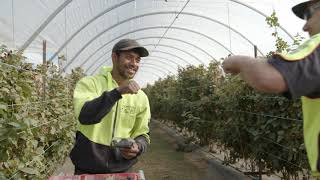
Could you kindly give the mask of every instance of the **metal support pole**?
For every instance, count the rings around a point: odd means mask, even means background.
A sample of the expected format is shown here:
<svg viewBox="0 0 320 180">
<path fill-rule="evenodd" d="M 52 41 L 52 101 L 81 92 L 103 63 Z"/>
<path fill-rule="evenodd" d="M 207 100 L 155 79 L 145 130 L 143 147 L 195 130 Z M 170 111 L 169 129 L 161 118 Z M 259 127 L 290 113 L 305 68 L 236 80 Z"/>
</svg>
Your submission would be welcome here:
<svg viewBox="0 0 320 180">
<path fill-rule="evenodd" d="M 254 45 L 254 57 L 257 58 L 257 51 L 258 49 L 256 45 Z"/>
<path fill-rule="evenodd" d="M 46 76 L 47 70 L 46 55 L 46 40 L 43 40 L 43 45 L 42 43 L 43 47 L 43 88 L 42 86 L 43 90 L 43 101 L 45 101 L 46 97 Z"/>
</svg>

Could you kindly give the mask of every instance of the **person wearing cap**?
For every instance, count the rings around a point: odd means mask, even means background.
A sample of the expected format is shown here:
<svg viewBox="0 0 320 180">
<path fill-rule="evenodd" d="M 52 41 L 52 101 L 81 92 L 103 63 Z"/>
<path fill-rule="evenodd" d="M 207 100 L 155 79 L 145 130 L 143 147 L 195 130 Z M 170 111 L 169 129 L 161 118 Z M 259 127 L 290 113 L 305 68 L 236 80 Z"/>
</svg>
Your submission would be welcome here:
<svg viewBox="0 0 320 180">
<path fill-rule="evenodd" d="M 286 54 L 274 54 L 269 58 L 254 58 L 246 56 L 232 56 L 226 59 L 223 63 L 223 68 L 226 73 L 230 73 L 234 75 L 238 74 L 252 87 L 262 92 L 277 93 L 283 93 L 286 97 L 297 98 L 301 98 L 302 102 L 304 134 L 304 139 L 308 158 L 311 169 L 313 175 L 319 177 L 320 175 L 320 0 L 311 0 L 299 4 L 293 7 L 292 9 L 295 15 L 302 19 L 306 20 L 303 30 L 309 33 L 310 38 L 296 49 Z"/>
<path fill-rule="evenodd" d="M 149 129 L 148 125 L 151 117 L 148 98 L 133 79 L 138 70 L 141 57 L 145 57 L 149 55 L 148 50 L 141 46 L 134 39 L 122 39 L 113 46 L 112 53 L 112 57 L 113 67 L 102 67 L 101 73 L 91 76 L 87 76 L 81 79 L 77 84 L 75 88 L 73 97 L 74 101 L 74 109 L 77 122 L 76 140 L 73 149 L 71 150 L 70 157 L 75 167 L 75 175 L 86 174 L 101 174 L 127 172 L 137 161 L 137 157 L 146 151 L 149 144 L 150 144 Z M 113 139 L 133 139 L 132 146 L 127 148 L 114 148 L 111 143 Z"/>
</svg>

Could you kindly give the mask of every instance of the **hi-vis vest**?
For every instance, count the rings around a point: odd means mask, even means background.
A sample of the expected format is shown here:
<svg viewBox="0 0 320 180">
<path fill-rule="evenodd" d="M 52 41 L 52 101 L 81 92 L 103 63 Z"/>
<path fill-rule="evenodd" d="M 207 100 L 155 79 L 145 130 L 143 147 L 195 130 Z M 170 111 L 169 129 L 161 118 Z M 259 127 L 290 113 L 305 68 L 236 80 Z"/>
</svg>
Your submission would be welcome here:
<svg viewBox="0 0 320 180">
<path fill-rule="evenodd" d="M 302 97 L 303 121 L 304 140 L 308 157 L 309 163 L 311 167 L 312 175 L 316 176 L 320 176 L 320 136 L 320 98 L 313 99 L 306 97 Z M 311 37 L 311 38 L 296 49 L 292 51 L 285 55 L 279 54 L 283 60 L 292 61 L 296 61 L 303 60 L 307 56 L 313 52 L 316 48 L 320 46 L 320 33 Z M 319 79 L 320 82 L 320 76 Z"/>
<path fill-rule="evenodd" d="M 88 125 L 81 124 L 78 120 L 77 129 L 91 141 L 98 144 L 109 146 L 113 137 L 124 138 L 135 138 L 141 135 L 145 136 L 148 141 L 151 142 L 148 135 L 149 129 L 148 125 L 150 118 L 150 111 L 148 98 L 142 90 L 139 90 L 137 94 L 128 94 L 122 95 L 122 99 L 118 100 L 111 110 L 99 123 Z M 74 109 L 76 118 L 78 118 L 82 108 L 85 102 L 92 100 L 102 95 L 103 92 L 112 90 L 118 86 L 116 82 L 113 79 L 111 73 L 112 67 L 103 67 L 101 73 L 94 76 L 88 76 L 83 78 L 77 83 L 74 94 Z"/>
</svg>

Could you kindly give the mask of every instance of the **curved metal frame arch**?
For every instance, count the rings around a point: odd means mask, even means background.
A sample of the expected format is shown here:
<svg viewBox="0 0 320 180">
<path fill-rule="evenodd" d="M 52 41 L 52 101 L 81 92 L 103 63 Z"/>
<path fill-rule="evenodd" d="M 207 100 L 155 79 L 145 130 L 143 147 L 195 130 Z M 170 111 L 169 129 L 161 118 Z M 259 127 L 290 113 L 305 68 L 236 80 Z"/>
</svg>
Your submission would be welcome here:
<svg viewBox="0 0 320 180">
<path fill-rule="evenodd" d="M 158 44 L 157 46 L 170 48 L 183 52 L 188 55 L 192 57 L 200 63 L 204 64 L 205 63 L 198 58 L 187 51 L 170 45 L 160 44 Z M 155 44 L 140 44 L 143 46 L 153 46 L 157 44 Z"/>
<path fill-rule="evenodd" d="M 140 66 L 139 69 L 144 67 L 144 65 L 151 66 L 158 70 L 162 72 L 167 74 L 167 73 L 162 70 L 164 69 L 165 70 L 170 73 L 173 74 L 175 73 L 171 70 L 166 67 L 168 67 L 173 68 L 171 66 L 163 67 L 160 68 L 164 68 L 162 69 L 159 69 L 159 65 L 158 67 L 157 64 L 155 64 L 148 62 L 142 62 L 141 64 L 140 62 Z M 172 69 L 175 71 L 176 71 L 176 69 Z"/>
<path fill-rule="evenodd" d="M 147 71 L 144 69 L 139 69 L 138 72 L 141 71 L 139 72 L 143 71 L 141 72 L 146 72 L 151 73 L 161 78 L 162 77 L 164 77 L 158 74 L 153 71 Z M 156 71 L 161 73 L 165 76 L 169 74 L 168 73 L 161 71 L 157 70 L 159 69 L 153 69 L 156 70 Z M 97 71 L 95 71 L 90 74 L 92 75 Z M 152 67 L 147 67 L 146 65 L 146 68 L 150 68 Z"/>
<path fill-rule="evenodd" d="M 88 58 L 83 61 L 86 62 L 96 53 L 100 50 L 104 48 L 104 46 L 108 45 L 109 44 L 117 39 L 121 38 L 122 37 L 132 33 L 141 31 L 145 30 L 161 28 L 167 28 L 170 26 L 151 26 L 153 27 L 149 27 L 137 29 L 123 34 L 111 40 L 104 44 L 99 48 L 88 56 Z M 190 32 L 197 34 L 217 43 L 225 49 L 232 54 L 233 54 L 229 49 L 211 37 L 199 32 L 197 32 L 187 28 L 177 27 L 172 26 L 169 28 L 182 30 Z M 67 67 L 72 63 L 74 59 L 71 59 L 69 63 L 66 65 L 65 65 L 63 69 L 66 70 Z"/>
<path fill-rule="evenodd" d="M 154 70 L 158 70 L 158 71 L 163 73 L 167 75 L 168 74 L 173 73 L 169 70 L 163 71 L 165 70 L 161 69 L 157 66 L 150 64 L 143 64 L 146 66 L 140 66 L 139 70 L 140 69 L 142 69 L 144 67 L 153 68 Z"/>
<path fill-rule="evenodd" d="M 163 76 L 151 71 L 146 70 L 142 69 L 138 71 L 143 72 L 144 72 L 152 74 L 158 77 L 158 78 L 162 78 Z M 137 74 L 136 73 L 136 75 L 137 75 Z"/>
<path fill-rule="evenodd" d="M 175 38 L 169 37 L 162 37 L 163 40 L 164 39 L 176 40 L 177 41 L 182 42 L 191 46 L 192 46 L 197 49 L 201 51 L 207 55 L 214 60 L 217 61 L 215 58 L 206 51 L 203 49 L 190 43 L 186 41 Z M 149 37 L 135 38 L 135 40 L 151 39 L 154 38 L 161 38 L 161 37 L 159 36 L 147 36 Z M 98 62 L 102 57 L 112 51 L 110 50 L 105 53 L 104 53 L 95 60 L 95 62 Z M 85 61 L 79 66 L 81 67 L 87 62 Z M 228 50 L 230 51 L 229 48 Z"/>
<path fill-rule="evenodd" d="M 140 67 L 142 67 L 144 65 L 150 65 L 159 67 L 159 64 L 155 64 L 155 62 L 160 62 L 160 64 L 166 64 L 164 62 L 160 61 L 153 61 L 152 63 L 150 62 L 142 62 L 140 63 Z M 173 72 L 178 70 L 176 69 L 175 69 L 171 66 L 166 66 L 167 67 L 161 66 L 161 68 L 163 68 L 173 74 L 175 73 Z M 171 68 L 169 69 L 168 67 L 169 67 Z"/>
<path fill-rule="evenodd" d="M 150 52 L 153 52 L 165 54 L 172 56 L 179 59 L 184 62 L 184 63 L 188 65 L 193 65 L 191 63 L 180 57 L 174 54 L 159 50 L 153 50 Z"/>
<path fill-rule="evenodd" d="M 184 50 L 170 45 L 158 44 L 158 46 L 166 47 L 180 51 L 190 56 L 196 60 L 200 63 L 204 64 L 204 62 L 203 62 L 198 58 L 190 53 Z M 140 44 L 143 46 L 153 46 L 157 44 L 155 44 Z M 112 58 L 110 57 L 105 61 L 107 62 Z"/>
<path fill-rule="evenodd" d="M 73 1 L 71 0 L 66 0 L 51 14 L 50 15 L 39 27 L 26 41 L 19 49 L 18 51 L 21 53 L 23 51 L 27 48 L 40 33 L 56 16 L 57 15 L 70 3 Z"/>
<path fill-rule="evenodd" d="M 131 2 L 136 1 L 134 0 L 128 0 L 123 2 L 122 2 L 100 12 L 100 13 L 89 20 L 83 25 L 67 39 L 59 48 L 56 53 L 55 52 L 51 58 L 50 56 L 50 61 L 55 58 L 70 41 L 79 33 L 86 27 L 100 17 L 105 14 L 111 11 L 112 10 L 122 6 Z"/>
<path fill-rule="evenodd" d="M 167 28 L 165 27 L 159 26 L 161 27 L 156 26 L 155 27 L 151 27 L 138 29 L 136 30 L 130 31 L 118 37 L 113 39 L 102 46 L 97 50 L 93 53 L 88 56 L 89 57 L 85 59 L 80 66 L 82 67 L 84 64 L 88 62 L 88 61 L 91 57 L 105 46 L 112 42 L 113 41 L 124 36 L 132 33 L 141 31 L 146 30 L 160 28 Z M 204 34 L 197 32 L 194 31 L 189 29 L 183 28 L 177 28 L 180 30 L 184 30 L 190 32 L 195 33 L 199 35 L 203 36 L 215 42 L 221 46 L 233 55 L 233 54 L 230 49 L 229 49 L 219 42 L 212 38 Z M 110 50 L 98 57 L 97 60 L 97 61 L 103 56 L 110 52 L 112 50 Z M 175 26 L 174 29 L 177 29 Z M 67 66 L 63 67 L 66 68 L 66 67 Z M 216 60 L 215 58 L 214 60 Z M 71 61 L 70 63 L 72 63 Z"/>
<path fill-rule="evenodd" d="M 147 59 L 145 60 L 152 59 L 150 60 L 155 60 L 166 63 L 169 62 L 174 64 L 178 67 L 181 66 L 181 65 L 174 61 L 170 59 L 164 57 L 158 56 L 150 55 L 144 59 Z M 164 62 L 165 61 L 167 62 Z"/>
<path fill-rule="evenodd" d="M 154 65 L 156 64 L 148 63 L 144 63 L 140 64 L 139 70 L 140 69 L 144 67 L 151 67 L 156 69 L 160 71 L 161 71 L 165 72 L 163 71 L 164 70 L 167 71 L 166 74 L 174 74 L 172 71 L 166 68 L 163 68 L 162 66 L 163 70 L 161 69 L 160 70 L 159 66 Z"/>
<path fill-rule="evenodd" d="M 159 69 L 155 69 L 154 67 L 149 66 L 145 66 L 145 68 L 141 69 L 138 70 L 138 71 L 147 69 L 148 71 L 148 69 L 154 71 L 160 72 L 161 73 L 165 76 L 169 75 L 171 73 L 168 73 L 164 71 Z"/>
<path fill-rule="evenodd" d="M 70 61 L 72 62 L 81 52 L 95 40 L 102 35 L 111 29 L 119 25 L 131 20 L 138 18 L 152 15 L 167 14 L 176 14 L 176 11 L 162 11 L 164 12 L 160 12 L 148 13 L 132 17 L 122 21 L 114 25 L 109 27 L 96 35 L 96 36 L 91 39 L 83 46 L 82 47 Z M 246 37 L 238 31 L 231 27 L 219 21 L 209 17 L 193 13 L 183 12 L 179 13 L 181 14 L 188 15 L 206 19 L 210 21 L 214 22 L 223 26 L 239 35 L 246 40 L 251 44 L 254 46 L 254 44 Z M 264 54 L 258 49 L 258 52 L 262 55 Z M 52 58 L 49 59 L 52 60 Z"/>
<path fill-rule="evenodd" d="M 174 64 L 175 65 L 177 66 L 175 67 L 179 67 L 181 66 L 177 63 L 167 58 L 162 57 L 158 56 L 149 56 L 145 58 L 144 57 L 143 61 L 140 62 L 140 64 L 148 63 L 149 65 L 149 62 L 157 62 L 161 64 L 166 64 L 166 66 L 168 62 L 170 62 Z M 173 69 L 172 70 L 176 71 L 178 69 L 176 69 L 171 65 L 165 67 L 169 67 Z M 107 63 L 106 61 L 106 65 L 110 65 L 112 64 L 108 63 L 112 61 L 108 61 Z M 156 65 L 155 63 L 154 65 Z M 167 62 L 164 62 L 165 61 Z"/>
<path fill-rule="evenodd" d="M 174 54 L 163 51 L 157 50 L 153 50 L 153 52 L 165 54 L 172 56 L 179 59 L 180 60 L 184 62 L 189 65 L 190 65 L 192 64 L 188 62 L 182 58 Z M 97 69 L 106 61 L 102 61 L 102 62 L 98 64 L 96 68 L 95 67 L 94 71 L 91 72 L 93 72 L 97 71 Z M 92 65 L 86 70 L 85 71 L 86 74 L 89 70 L 90 69 L 94 66 L 94 64 L 90 64 Z"/>
<path fill-rule="evenodd" d="M 155 39 L 159 38 L 173 40 L 181 42 L 189 45 L 199 50 L 207 55 L 214 60 L 217 61 L 216 58 L 213 57 L 213 56 L 203 49 L 188 42 L 183 40 L 171 37 L 167 37 L 155 36 L 149 36 L 147 37 L 135 38 L 135 40 L 151 39 L 153 38 Z"/>
<path fill-rule="evenodd" d="M 174 47 L 174 46 L 159 44 L 157 45 L 161 47 L 161 46 L 171 48 L 182 52 L 188 55 L 189 55 L 197 60 L 201 63 L 204 64 L 203 62 L 196 57 L 190 53 L 182 49 Z M 153 46 L 156 44 L 140 44 L 143 46 Z M 111 57 L 110 57 L 104 62 L 106 63 L 110 61 Z"/>
<path fill-rule="evenodd" d="M 99 36 L 103 34 L 107 31 L 119 25 L 129 21 L 132 20 L 142 17 L 147 16 L 155 15 L 159 14 L 156 12 L 152 12 L 154 13 L 148 13 L 132 17 L 117 23 L 117 24 L 114 25 L 109 27 L 98 34 L 97 36 Z M 57 52 L 49 59 L 50 61 L 57 56 L 57 55 L 78 33 L 88 25 L 91 23 L 89 22 L 88 21 L 85 25 L 80 28 L 79 29 L 78 31 L 71 35 L 71 38 L 70 38 L 63 43 L 62 46 L 60 46 Z M 169 14 L 176 14 L 176 12 L 172 11 L 167 11 L 172 13 Z M 95 18 L 91 19 L 93 21 L 99 17 L 101 16 L 96 16 Z M 91 41 L 90 39 L 89 43 L 89 45 Z M 92 41 L 95 40 L 94 38 Z M 87 46 L 86 44 L 85 47 Z"/>
<path fill-rule="evenodd" d="M 236 0 L 229 0 L 232 2 L 239 4 L 248 8 L 265 17 L 265 18 L 269 17 L 267 15 L 255 8 L 244 3 L 240 2 Z M 294 37 L 284 28 L 280 25 L 279 24 L 280 29 L 282 29 L 293 41 L 294 39 Z"/>
<path fill-rule="evenodd" d="M 67 0 L 53 12 L 41 25 L 32 35 L 22 46 L 19 50 L 20 52 L 27 48 L 30 44 L 37 36 L 56 16 L 58 14 L 64 9 L 66 8 L 66 6 L 73 0 Z M 78 33 L 92 22 L 94 21 L 101 16 L 114 9 L 130 2 L 135 1 L 133 0 L 129 0 L 121 3 L 124 3 L 122 4 L 120 3 L 114 6 L 114 8 L 109 8 L 103 11 L 93 18 L 88 21 L 73 34 L 71 39 L 69 38 L 65 43 L 67 42 L 67 45 L 71 40 L 72 38 L 78 34 Z M 256 12 L 265 17 L 269 17 L 263 13 L 255 8 L 243 3 L 236 0 L 230 0 L 230 1 L 244 6 Z M 294 40 L 293 36 L 284 28 L 280 25 L 278 26 L 293 40 Z M 59 53 L 61 50 L 58 52 Z"/>
<path fill-rule="evenodd" d="M 168 67 L 172 68 L 172 70 L 167 69 L 169 68 L 161 67 L 167 70 L 169 72 L 173 74 L 175 73 L 172 71 L 177 71 L 177 69 L 175 69 L 171 66 L 165 66 Z M 159 67 L 155 65 L 157 64 L 146 62 L 141 62 L 140 65 L 144 65 L 144 64 L 151 65 L 157 67 Z M 97 67 L 91 74 L 95 73 L 98 69 L 98 67 L 100 67 L 103 63 L 98 66 Z M 157 59 L 150 59 L 148 55 L 148 58 L 143 59 L 145 60 L 149 60 L 149 59 L 154 61 L 150 61 L 153 62 Z M 159 62 L 162 64 L 166 64 L 165 62 L 161 61 L 156 61 Z M 104 62 L 107 64 L 105 65 L 110 65 L 106 63 L 108 63 L 109 62 Z M 178 67 L 180 65 L 176 63 Z M 141 67 L 143 66 L 139 66 Z"/>
</svg>

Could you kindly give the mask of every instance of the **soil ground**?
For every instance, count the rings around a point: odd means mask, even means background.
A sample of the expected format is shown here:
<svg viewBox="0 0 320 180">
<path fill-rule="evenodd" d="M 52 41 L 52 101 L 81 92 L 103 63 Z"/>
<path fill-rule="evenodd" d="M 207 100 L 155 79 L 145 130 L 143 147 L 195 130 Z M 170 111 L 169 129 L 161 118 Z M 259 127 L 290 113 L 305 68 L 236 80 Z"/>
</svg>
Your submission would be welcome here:
<svg viewBox="0 0 320 180">
<path fill-rule="evenodd" d="M 139 159 L 138 163 L 132 168 L 132 172 L 138 172 L 138 170 L 143 170 L 146 180 L 200 180 L 215 179 L 213 174 L 210 173 L 208 165 L 205 160 L 199 154 L 191 152 L 192 153 L 177 152 L 175 149 L 176 145 L 176 141 L 160 128 L 152 124 L 151 131 L 151 138 L 152 142 L 149 148 L 147 153 L 143 154 Z M 73 165 L 68 157 L 62 167 L 58 168 L 53 175 L 72 175 L 74 170 Z"/>
</svg>

